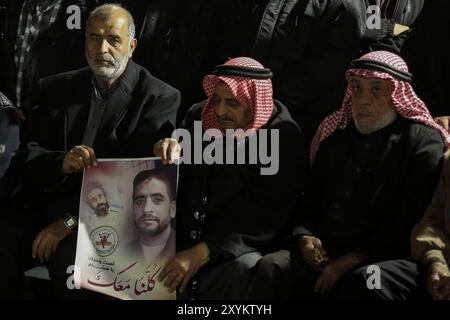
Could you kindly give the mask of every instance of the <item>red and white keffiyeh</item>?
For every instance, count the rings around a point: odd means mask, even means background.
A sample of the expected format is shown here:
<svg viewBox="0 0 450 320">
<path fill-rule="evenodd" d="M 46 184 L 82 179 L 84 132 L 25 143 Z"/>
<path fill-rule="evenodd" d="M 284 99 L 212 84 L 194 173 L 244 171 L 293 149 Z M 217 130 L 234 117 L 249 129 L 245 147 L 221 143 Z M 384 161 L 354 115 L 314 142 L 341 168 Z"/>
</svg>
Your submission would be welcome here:
<svg viewBox="0 0 450 320">
<path fill-rule="evenodd" d="M 240 128 L 244 130 L 251 129 L 257 130 L 266 124 L 270 118 L 274 107 L 273 102 L 273 96 L 272 83 L 270 79 L 254 79 L 246 77 L 234 76 L 226 76 L 206 75 L 203 80 L 203 88 L 209 100 L 202 111 L 202 125 L 205 130 L 215 128 L 224 131 L 220 124 L 214 111 L 214 93 L 217 85 L 221 80 L 231 89 L 232 93 L 238 102 L 243 106 L 250 109 L 253 115 L 253 122 L 249 124 L 246 128 Z M 231 65 L 259 69 L 265 68 L 257 61 L 247 57 L 239 57 L 227 61 L 224 65 Z"/>
<path fill-rule="evenodd" d="M 396 111 L 402 117 L 421 123 L 438 130 L 442 137 L 447 148 L 450 146 L 450 135 L 445 129 L 435 122 L 424 102 L 415 93 L 410 83 L 398 80 L 388 73 L 369 69 L 349 69 L 345 75 L 348 82 L 355 75 L 370 78 L 374 78 L 389 79 L 394 85 L 394 89 L 391 97 Z M 352 113 L 351 104 L 352 92 L 350 84 L 348 84 L 342 107 L 338 110 L 326 117 L 321 123 L 311 143 L 310 152 L 310 157 L 311 163 L 313 162 L 321 142 L 331 135 L 336 129 L 344 129 L 352 120 Z M 370 60 L 380 62 L 387 64 L 400 71 L 408 72 L 408 67 L 404 60 L 399 56 L 387 51 L 375 51 L 362 56 L 359 60 Z"/>
</svg>

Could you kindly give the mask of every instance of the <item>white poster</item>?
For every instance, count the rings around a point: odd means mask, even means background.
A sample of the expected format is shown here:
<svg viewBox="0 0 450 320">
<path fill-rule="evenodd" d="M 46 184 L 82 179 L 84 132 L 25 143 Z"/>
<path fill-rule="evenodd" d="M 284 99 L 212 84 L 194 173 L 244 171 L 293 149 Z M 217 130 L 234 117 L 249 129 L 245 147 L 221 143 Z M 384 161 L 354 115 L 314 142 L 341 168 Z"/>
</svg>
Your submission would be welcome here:
<svg viewBox="0 0 450 320">
<path fill-rule="evenodd" d="M 167 289 L 157 278 L 164 265 L 175 255 L 175 231 L 176 197 L 178 177 L 178 165 L 164 166 L 158 158 L 147 158 L 145 159 L 99 159 L 98 165 L 84 171 L 83 183 L 80 204 L 75 280 L 75 284 L 87 289 L 113 296 L 122 299 L 163 300 L 176 299 L 175 292 L 169 293 Z"/>
</svg>

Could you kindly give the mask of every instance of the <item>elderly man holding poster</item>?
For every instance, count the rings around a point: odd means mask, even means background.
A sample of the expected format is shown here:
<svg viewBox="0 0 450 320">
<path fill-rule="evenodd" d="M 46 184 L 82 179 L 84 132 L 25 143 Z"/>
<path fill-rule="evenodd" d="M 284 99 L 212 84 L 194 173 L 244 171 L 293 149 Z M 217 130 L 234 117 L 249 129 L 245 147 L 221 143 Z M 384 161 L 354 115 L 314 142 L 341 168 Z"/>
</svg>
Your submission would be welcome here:
<svg viewBox="0 0 450 320">
<path fill-rule="evenodd" d="M 183 139 L 180 144 L 177 139 L 164 139 L 154 146 L 155 155 L 161 156 L 164 162 L 170 163 L 178 151 L 183 147 L 183 155 L 180 171 L 180 191 L 177 204 L 177 254 L 161 272 L 159 278 L 172 290 L 179 289 L 179 299 L 244 299 L 251 268 L 264 253 L 279 245 L 285 237 L 305 180 L 305 167 L 302 132 L 285 107 L 272 96 L 271 72 L 252 58 L 240 57 L 230 60 L 214 69 L 212 73 L 204 78 L 203 86 L 208 99 L 192 107 L 188 112 L 182 129 L 174 133 Z M 207 146 L 201 137 L 215 137 Z M 270 157 L 261 157 L 267 150 L 271 150 Z M 194 163 L 190 163 L 189 154 L 193 156 Z"/>
<path fill-rule="evenodd" d="M 172 132 L 180 99 L 180 92 L 151 75 L 148 71 L 131 60 L 136 45 L 134 21 L 130 13 L 119 5 L 107 4 L 95 9 L 89 17 L 86 28 L 85 52 L 89 67 L 52 76 L 40 80 L 37 104 L 33 113 L 33 141 L 28 144 L 23 174 L 25 187 L 16 200 L 17 206 L 14 211 L 19 213 L 20 221 L 9 221 L 1 240 L 0 254 L 9 264 L 2 264 L 0 271 L 8 281 L 1 281 L 0 292 L 8 292 L 9 297 L 21 297 L 19 282 L 23 276 L 23 269 L 39 262 L 48 264 L 51 280 L 58 298 L 74 298 L 83 296 L 79 290 L 70 290 L 67 286 L 67 268 L 74 264 L 76 235 L 75 231 L 79 205 L 82 178 L 80 172 L 84 169 L 98 166 L 97 158 L 131 158 L 152 156 L 151 145 Z"/>
</svg>

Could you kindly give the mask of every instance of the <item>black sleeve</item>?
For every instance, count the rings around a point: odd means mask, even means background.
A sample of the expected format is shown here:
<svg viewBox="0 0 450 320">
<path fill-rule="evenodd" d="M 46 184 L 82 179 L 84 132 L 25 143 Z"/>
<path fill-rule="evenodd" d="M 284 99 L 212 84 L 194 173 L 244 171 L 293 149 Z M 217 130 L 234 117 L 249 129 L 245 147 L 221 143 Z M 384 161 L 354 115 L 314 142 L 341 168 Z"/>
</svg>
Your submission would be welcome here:
<svg viewBox="0 0 450 320">
<path fill-rule="evenodd" d="M 293 117 L 303 125 L 306 133 L 312 136 L 315 132 L 316 127 L 307 128 L 308 121 L 302 120 L 305 114 L 311 114 L 314 119 L 310 120 L 317 126 L 323 118 L 338 108 L 342 100 L 346 84 L 343 76 L 351 61 L 359 55 L 362 36 L 359 26 L 359 16 L 355 15 L 353 7 L 342 1 L 331 0 L 309 3 L 321 3 L 324 7 L 322 11 L 315 7 L 307 8 L 306 12 L 300 19 L 299 26 L 288 33 L 281 43 L 273 43 L 273 52 L 270 65 L 274 72 L 274 80 L 275 94 L 291 108 Z M 323 89 L 327 87 L 327 94 L 323 94 Z"/>
<path fill-rule="evenodd" d="M 424 0 L 400 0 L 390 2 L 386 1 L 381 9 L 381 24 L 380 28 L 370 28 L 366 26 L 364 37 L 368 45 L 370 51 L 381 50 L 387 50 L 399 54 L 405 41 L 409 38 L 410 30 L 404 32 L 398 35 L 394 35 L 394 30 L 395 24 L 398 24 L 410 27 L 422 11 Z M 370 6 L 370 1 L 368 1 Z"/>
<path fill-rule="evenodd" d="M 399 253 L 408 252 L 410 247 L 409 243 L 411 231 L 415 224 L 420 220 L 429 204 L 438 181 L 440 172 L 442 165 L 444 145 L 441 137 L 437 131 L 433 129 L 422 127 L 418 133 L 415 129 L 411 134 L 416 137 L 410 139 L 411 143 L 407 163 L 403 173 L 397 200 L 399 201 L 399 206 L 391 205 L 397 212 L 393 212 L 386 209 L 387 214 L 382 215 L 382 218 L 374 228 L 374 233 L 369 236 L 366 241 L 360 242 L 358 252 L 368 255 L 370 260 L 375 261 L 399 258 Z"/>
<path fill-rule="evenodd" d="M 312 165 L 310 177 L 308 180 L 308 185 L 306 186 L 304 195 L 297 209 L 297 214 L 292 235 L 294 238 L 298 238 L 302 236 L 317 236 L 317 226 L 321 217 L 321 207 L 324 201 L 322 196 L 324 193 L 324 187 L 325 183 L 324 170 L 328 166 L 327 162 L 330 156 L 329 153 L 329 140 L 334 137 L 330 137 L 326 140 L 322 141 L 322 142 Z"/>
<path fill-rule="evenodd" d="M 23 146 L 20 160 L 22 169 L 20 176 L 24 188 L 23 192 L 27 198 L 27 206 L 31 206 L 32 210 L 40 210 L 49 220 L 55 220 L 68 213 L 74 216 L 78 216 L 78 209 L 82 177 L 82 173 L 75 173 L 65 176 L 62 173 L 62 165 L 66 152 L 63 148 L 64 143 L 57 140 L 61 135 L 56 132 L 55 122 L 64 121 L 64 114 L 59 110 L 49 108 L 46 97 L 43 94 L 44 90 L 47 85 L 46 81 L 40 80 L 38 85 L 37 104 L 33 110 L 30 135 L 33 139 Z"/>
<path fill-rule="evenodd" d="M 58 148 L 55 143 L 55 135 L 53 122 L 56 115 L 51 113 L 45 105 L 42 93 L 43 91 L 44 82 L 41 80 L 39 83 L 37 92 L 37 104 L 33 110 L 30 136 L 32 139 L 26 144 L 25 161 L 23 176 L 23 181 L 26 186 L 32 189 L 43 190 L 55 190 L 60 187 L 63 177 L 61 172 L 62 168 L 62 163 L 65 155 L 65 151 Z"/>
<path fill-rule="evenodd" d="M 141 157 L 153 156 L 153 145 L 160 140 L 164 138 L 170 137 L 175 127 L 177 110 L 178 110 L 180 103 L 180 92 L 174 88 L 170 88 L 156 98 L 148 105 L 139 118 L 139 122 L 133 134 L 129 140 L 128 143 L 124 144 L 124 151 L 128 156 Z M 143 146 L 148 146 L 148 149 L 143 149 Z"/>
</svg>

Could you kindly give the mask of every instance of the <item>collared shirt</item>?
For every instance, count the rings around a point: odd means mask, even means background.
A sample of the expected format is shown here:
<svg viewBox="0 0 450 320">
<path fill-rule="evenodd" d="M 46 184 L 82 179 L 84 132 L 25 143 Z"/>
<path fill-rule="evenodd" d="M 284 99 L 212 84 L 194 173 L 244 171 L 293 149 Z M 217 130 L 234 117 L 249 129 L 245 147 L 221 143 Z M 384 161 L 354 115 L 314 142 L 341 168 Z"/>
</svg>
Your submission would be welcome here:
<svg viewBox="0 0 450 320">
<path fill-rule="evenodd" d="M 47 29 L 53 24 L 57 17 L 61 7 L 62 0 L 26 0 L 23 5 L 19 19 L 16 42 L 15 43 L 15 62 L 17 71 L 16 94 L 16 107 L 21 108 L 22 81 L 26 75 L 26 70 L 25 68 L 27 59 L 34 42 L 43 31 Z"/>
<path fill-rule="evenodd" d="M 82 141 L 83 144 L 88 146 L 93 147 L 98 131 L 101 122 L 106 108 L 107 108 L 110 98 L 112 94 L 117 87 L 106 90 L 102 92 L 98 89 L 93 77 L 92 82 L 93 89 L 90 102 L 90 109 L 89 113 L 88 120 L 84 133 Z"/>
</svg>

